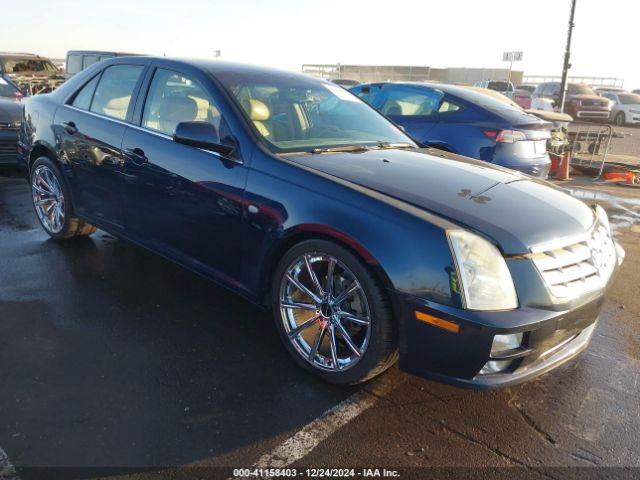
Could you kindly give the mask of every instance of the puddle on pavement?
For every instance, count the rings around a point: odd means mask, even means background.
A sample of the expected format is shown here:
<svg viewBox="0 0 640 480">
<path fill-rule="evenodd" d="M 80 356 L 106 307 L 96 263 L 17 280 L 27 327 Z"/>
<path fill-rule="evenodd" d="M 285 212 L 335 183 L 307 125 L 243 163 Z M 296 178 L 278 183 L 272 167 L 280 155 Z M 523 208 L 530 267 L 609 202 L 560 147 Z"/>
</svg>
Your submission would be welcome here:
<svg viewBox="0 0 640 480">
<path fill-rule="evenodd" d="M 601 202 L 609 205 L 608 211 L 611 224 L 614 233 L 621 229 L 634 229 L 635 224 L 640 224 L 640 198 L 633 198 L 618 196 L 599 191 L 574 188 L 567 188 L 566 191 L 576 198 L 586 201 L 592 201 Z"/>
</svg>

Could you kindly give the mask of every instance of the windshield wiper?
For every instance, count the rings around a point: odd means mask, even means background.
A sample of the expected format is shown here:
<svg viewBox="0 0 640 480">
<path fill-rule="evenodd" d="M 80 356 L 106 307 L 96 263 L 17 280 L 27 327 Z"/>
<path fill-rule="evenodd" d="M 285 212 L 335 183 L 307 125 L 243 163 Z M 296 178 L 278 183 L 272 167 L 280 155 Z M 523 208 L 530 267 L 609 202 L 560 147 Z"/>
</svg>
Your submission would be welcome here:
<svg viewBox="0 0 640 480">
<path fill-rule="evenodd" d="M 370 150 L 370 147 L 363 145 L 346 145 L 344 146 L 333 147 L 323 148 L 315 148 L 311 150 L 311 153 L 316 154 L 328 153 L 339 152 L 361 152 Z"/>
<path fill-rule="evenodd" d="M 380 141 L 382 142 L 378 142 L 377 146 L 373 148 L 384 149 L 388 149 L 409 148 L 415 148 L 415 145 L 413 145 L 409 143 L 396 143 L 384 142 Z"/>
</svg>

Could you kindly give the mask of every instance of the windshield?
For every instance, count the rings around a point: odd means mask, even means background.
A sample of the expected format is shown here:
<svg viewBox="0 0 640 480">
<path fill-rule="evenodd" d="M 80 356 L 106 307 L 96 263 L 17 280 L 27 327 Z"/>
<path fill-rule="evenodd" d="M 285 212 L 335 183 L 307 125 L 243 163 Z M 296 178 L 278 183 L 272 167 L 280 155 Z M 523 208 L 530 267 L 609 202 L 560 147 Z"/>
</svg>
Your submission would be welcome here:
<svg viewBox="0 0 640 480">
<path fill-rule="evenodd" d="M 48 60 L 28 58 L 9 58 L 4 61 L 4 70 L 7 74 L 26 72 L 57 72 L 56 67 Z"/>
<path fill-rule="evenodd" d="M 597 95 L 592 88 L 585 84 L 568 84 L 568 93 L 574 95 Z"/>
<path fill-rule="evenodd" d="M 640 95 L 632 94 L 618 94 L 618 98 L 619 98 L 621 104 L 626 104 L 624 105 L 633 104 L 640 104 Z"/>
<path fill-rule="evenodd" d="M 380 146 L 384 144 L 402 144 L 416 146 L 404 133 L 358 98 L 338 85 L 297 75 L 277 74 L 254 74 L 225 72 L 215 75 L 233 95 L 238 102 L 257 133 L 264 139 L 271 150 L 277 153 L 298 152 L 310 152 L 328 148 L 356 146 Z"/>
</svg>

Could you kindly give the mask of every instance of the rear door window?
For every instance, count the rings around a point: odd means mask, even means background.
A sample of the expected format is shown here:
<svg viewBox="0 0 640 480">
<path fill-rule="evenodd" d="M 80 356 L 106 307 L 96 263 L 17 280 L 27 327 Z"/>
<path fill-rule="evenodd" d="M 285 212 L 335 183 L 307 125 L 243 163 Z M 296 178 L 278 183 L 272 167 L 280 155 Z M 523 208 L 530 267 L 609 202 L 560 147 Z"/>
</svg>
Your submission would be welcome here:
<svg viewBox="0 0 640 480">
<path fill-rule="evenodd" d="M 96 88 L 90 110 L 95 113 L 122 120 L 126 118 L 130 103 L 137 83 L 143 70 L 143 66 L 133 65 L 116 65 L 105 69 Z"/>
<path fill-rule="evenodd" d="M 438 113 L 440 107 L 444 96 L 442 92 L 436 90 L 424 88 L 415 88 L 404 86 L 392 86 L 387 88 L 387 92 L 380 109 L 381 113 L 388 116 L 429 116 Z"/>
<path fill-rule="evenodd" d="M 351 89 L 352 93 L 353 93 L 366 102 L 372 104 L 376 96 L 381 90 L 381 85 L 364 85 Z"/>
</svg>

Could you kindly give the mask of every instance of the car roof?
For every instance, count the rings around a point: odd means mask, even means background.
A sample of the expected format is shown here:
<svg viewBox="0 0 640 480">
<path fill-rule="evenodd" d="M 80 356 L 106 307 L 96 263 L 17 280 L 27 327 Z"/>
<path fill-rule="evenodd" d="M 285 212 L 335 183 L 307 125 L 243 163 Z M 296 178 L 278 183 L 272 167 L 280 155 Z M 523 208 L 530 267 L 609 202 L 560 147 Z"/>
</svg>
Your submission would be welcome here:
<svg viewBox="0 0 640 480">
<path fill-rule="evenodd" d="M 104 54 L 124 56 L 144 56 L 140 54 L 114 51 L 90 50 L 71 50 L 67 52 L 67 56 L 74 54 L 83 54 L 81 55 L 90 54 L 98 54 L 96 55 Z"/>
<path fill-rule="evenodd" d="M 11 58 L 24 58 L 35 59 L 50 60 L 49 58 L 30 53 L 18 53 L 4 52 L 0 52 L 0 57 Z"/>
<path fill-rule="evenodd" d="M 477 90 L 472 90 L 473 87 L 440 83 L 418 82 L 408 82 L 373 82 L 364 85 L 377 85 L 381 84 L 384 85 L 388 84 L 397 85 L 402 85 L 414 87 L 419 87 L 435 89 L 447 93 L 464 97 L 468 96 L 469 93 L 474 93 L 480 95 L 486 95 L 486 94 Z"/>
<path fill-rule="evenodd" d="M 101 64 L 106 65 L 111 65 L 121 63 L 126 63 L 127 58 L 134 58 L 138 61 L 151 62 L 156 61 L 169 64 L 190 66 L 196 68 L 213 75 L 227 73 L 256 74 L 294 76 L 309 80 L 315 80 L 326 83 L 331 83 L 329 80 L 289 70 L 279 69 L 264 66 L 210 59 L 165 57 L 141 55 L 133 55 L 128 57 L 124 56 L 119 56 L 104 60 Z"/>
</svg>

